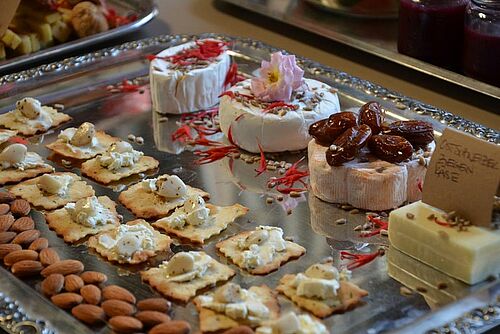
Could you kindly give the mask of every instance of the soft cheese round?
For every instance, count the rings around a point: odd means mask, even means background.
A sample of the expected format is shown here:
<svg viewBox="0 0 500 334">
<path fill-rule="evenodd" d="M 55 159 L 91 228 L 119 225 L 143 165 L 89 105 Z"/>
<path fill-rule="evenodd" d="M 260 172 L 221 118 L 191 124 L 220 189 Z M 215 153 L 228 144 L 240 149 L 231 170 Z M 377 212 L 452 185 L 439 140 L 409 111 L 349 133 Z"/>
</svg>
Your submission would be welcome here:
<svg viewBox="0 0 500 334">
<path fill-rule="evenodd" d="M 305 79 L 305 100 L 315 94 L 322 95 L 315 108 L 311 110 L 303 99 L 295 99 L 289 103 L 300 106 L 297 110 L 290 111 L 282 116 L 276 114 L 263 112 L 262 107 L 247 103 L 239 102 L 229 96 L 223 96 L 220 101 L 219 112 L 221 129 L 227 136 L 231 125 L 233 138 L 237 146 L 250 152 L 259 153 L 258 141 L 265 152 L 280 152 L 298 150 L 306 148 L 310 138 L 308 131 L 310 125 L 319 120 L 327 118 L 332 114 L 340 111 L 340 104 L 336 91 L 329 86 L 321 82 L 311 79 Z M 229 91 L 252 96 L 250 89 L 250 78 L 230 88 Z"/>
<path fill-rule="evenodd" d="M 150 79 L 153 110 L 162 114 L 181 114 L 188 113 L 210 108 L 218 103 L 218 98 L 225 89 L 224 82 L 231 63 L 230 57 L 226 51 L 223 51 L 215 60 L 205 67 L 191 70 L 186 72 L 172 68 L 173 64 L 167 61 L 160 59 L 155 59 L 150 62 Z M 164 50 L 157 55 L 159 57 L 167 57 L 175 55 L 181 51 L 195 46 L 196 42 L 193 41 Z"/>
</svg>

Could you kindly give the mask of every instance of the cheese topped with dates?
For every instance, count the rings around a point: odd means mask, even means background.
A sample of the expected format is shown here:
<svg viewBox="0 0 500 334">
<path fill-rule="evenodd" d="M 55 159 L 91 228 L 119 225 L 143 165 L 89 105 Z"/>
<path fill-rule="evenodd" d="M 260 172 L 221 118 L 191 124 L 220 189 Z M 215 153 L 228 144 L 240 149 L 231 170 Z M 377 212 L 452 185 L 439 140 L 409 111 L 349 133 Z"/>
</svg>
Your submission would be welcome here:
<svg viewBox="0 0 500 334">
<path fill-rule="evenodd" d="M 187 187 L 183 181 L 179 177 L 175 175 L 162 175 L 161 177 L 149 179 L 142 181 L 142 185 L 144 189 L 148 192 L 153 192 L 163 197 L 168 198 L 184 198 L 187 194 Z"/>
<path fill-rule="evenodd" d="M 298 273 L 295 277 L 291 284 L 297 291 L 297 295 L 307 298 L 324 300 L 329 299 L 336 299 L 341 280 L 348 280 L 350 277 L 350 272 L 346 270 L 339 272 L 335 267 L 330 264 L 324 264 L 319 263 L 311 265 L 304 273 Z"/>
<path fill-rule="evenodd" d="M 196 195 L 191 195 L 186 201 L 183 206 L 176 209 L 173 214 L 167 217 L 161 219 L 156 222 L 161 223 L 166 223 L 169 227 L 177 229 L 183 229 L 186 225 L 199 226 L 204 224 L 209 223 L 214 220 L 214 217 L 210 216 L 210 210 L 205 206 L 205 202 L 202 196 Z"/>
<path fill-rule="evenodd" d="M 0 170 L 15 169 L 23 171 L 23 170 L 35 168 L 46 165 L 41 157 L 37 154 L 33 152 L 27 152 L 27 148 L 25 145 L 16 143 L 6 147 L 0 154 Z"/>
<path fill-rule="evenodd" d="M 270 310 L 264 303 L 263 297 L 254 291 L 241 288 L 239 285 L 232 283 L 227 283 L 227 284 L 217 289 L 214 293 L 201 296 L 198 297 L 198 302 L 201 307 L 206 308 L 218 313 L 221 313 L 234 320 L 239 321 L 245 320 L 245 323 L 248 323 L 252 326 L 256 326 L 269 319 L 270 314 Z"/>
<path fill-rule="evenodd" d="M 166 277 L 166 281 L 171 282 L 188 282 L 201 277 L 205 274 L 211 265 L 212 258 L 203 252 L 190 251 L 188 252 L 180 252 L 176 254 L 169 260 L 163 262 L 160 266 L 160 268 L 165 270 Z"/>
<path fill-rule="evenodd" d="M 75 203 L 70 203 L 66 204 L 64 208 L 70 215 L 72 220 L 77 223 L 87 227 L 95 228 L 96 226 L 103 225 L 114 222 L 115 215 L 107 208 L 99 202 L 96 196 L 92 196 L 80 200 Z"/>
<path fill-rule="evenodd" d="M 62 197 L 64 197 L 67 191 L 69 186 L 73 179 L 70 175 L 64 175 L 66 174 L 59 175 L 45 174 L 40 176 L 37 183 L 38 188 L 45 194 L 50 196 L 51 195 L 56 195 Z"/>
<path fill-rule="evenodd" d="M 145 251 L 155 251 L 155 242 L 154 229 L 148 223 L 144 221 L 133 225 L 123 224 L 111 233 L 104 233 L 98 237 L 98 244 L 104 248 L 113 252 L 120 257 L 125 258 L 131 258 L 136 252 Z"/>
<path fill-rule="evenodd" d="M 97 158 L 100 165 L 112 171 L 116 171 L 122 168 L 127 167 L 131 167 L 138 162 L 140 158 L 144 155 L 143 152 L 137 151 L 133 149 L 132 145 L 127 142 L 123 141 L 119 141 L 110 145 L 110 146 L 105 153 Z"/>
<path fill-rule="evenodd" d="M 96 132 L 94 124 L 88 122 L 84 122 L 77 128 L 71 127 L 64 130 L 59 134 L 58 139 L 65 143 L 75 152 L 82 152 L 89 153 L 94 152 L 96 148 L 100 146 L 98 138 L 96 136 Z"/>
<path fill-rule="evenodd" d="M 239 260 L 245 268 L 254 268 L 272 262 L 276 254 L 282 252 L 286 252 L 286 242 L 283 238 L 283 231 L 280 227 L 260 226 L 245 238 L 238 242 L 238 247 L 242 252 L 238 254 Z"/>
<path fill-rule="evenodd" d="M 256 334 L 327 334 L 329 333 L 324 324 L 307 314 L 302 314 L 298 315 L 293 312 L 289 312 L 278 319 L 271 321 L 267 321 L 261 326 L 256 329 Z"/>
</svg>

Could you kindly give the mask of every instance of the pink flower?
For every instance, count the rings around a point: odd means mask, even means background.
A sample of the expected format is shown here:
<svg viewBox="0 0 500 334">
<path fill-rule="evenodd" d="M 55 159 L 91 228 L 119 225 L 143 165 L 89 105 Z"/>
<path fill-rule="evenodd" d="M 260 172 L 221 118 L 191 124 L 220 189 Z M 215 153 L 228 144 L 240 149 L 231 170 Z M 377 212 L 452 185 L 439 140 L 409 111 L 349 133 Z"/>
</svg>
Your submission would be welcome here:
<svg viewBox="0 0 500 334">
<path fill-rule="evenodd" d="M 284 56 L 281 52 L 276 52 L 271 55 L 271 62 L 263 61 L 259 70 L 259 76 L 251 79 L 251 91 L 255 96 L 264 101 L 280 101 L 289 102 L 293 91 L 301 87 L 303 83 L 303 77 L 304 71 L 296 65 L 295 55 Z"/>
</svg>

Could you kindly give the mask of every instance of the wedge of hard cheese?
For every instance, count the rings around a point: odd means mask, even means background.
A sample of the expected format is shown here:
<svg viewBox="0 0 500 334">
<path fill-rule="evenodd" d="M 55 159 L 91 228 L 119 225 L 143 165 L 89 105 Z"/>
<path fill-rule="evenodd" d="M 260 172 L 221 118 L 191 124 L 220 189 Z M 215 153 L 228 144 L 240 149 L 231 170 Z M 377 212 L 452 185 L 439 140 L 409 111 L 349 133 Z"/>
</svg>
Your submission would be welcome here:
<svg viewBox="0 0 500 334">
<path fill-rule="evenodd" d="M 485 228 L 468 225 L 467 230 L 459 230 L 458 228 L 442 226 L 428 218 L 433 215 L 439 218 L 445 212 L 419 201 L 390 212 L 389 220 L 389 238 L 391 245 L 403 252 L 449 275 L 469 284 L 475 284 L 500 273 L 500 230 L 492 230 Z"/>
</svg>

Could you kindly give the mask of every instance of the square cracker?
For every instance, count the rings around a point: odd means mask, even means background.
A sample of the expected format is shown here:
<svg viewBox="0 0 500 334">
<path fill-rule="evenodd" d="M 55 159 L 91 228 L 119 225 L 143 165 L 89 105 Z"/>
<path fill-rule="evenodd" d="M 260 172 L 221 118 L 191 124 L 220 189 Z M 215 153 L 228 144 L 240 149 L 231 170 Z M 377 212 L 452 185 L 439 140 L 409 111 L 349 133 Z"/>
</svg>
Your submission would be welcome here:
<svg viewBox="0 0 500 334">
<path fill-rule="evenodd" d="M 130 167 L 123 167 L 118 170 L 114 171 L 110 170 L 106 167 L 102 167 L 99 162 L 97 157 L 90 160 L 85 161 L 81 166 L 81 170 L 83 174 L 101 183 L 106 184 L 137 174 L 153 169 L 157 168 L 159 164 L 157 160 L 152 157 L 148 156 L 141 156 L 139 160 Z"/>
<path fill-rule="evenodd" d="M 15 111 L 10 111 L 10 112 L 0 115 L 0 126 L 12 130 L 16 130 L 20 134 L 25 136 L 29 136 L 34 135 L 38 133 L 43 133 L 47 131 L 45 129 L 32 126 L 19 122 L 16 118 L 13 113 Z M 48 112 L 52 120 L 52 126 L 48 129 L 56 127 L 63 123 L 70 121 L 72 119 L 69 115 L 59 112 L 56 109 L 46 106 L 41 107 L 47 112 Z"/>
<path fill-rule="evenodd" d="M 121 264 L 138 264 L 147 261 L 149 257 L 154 257 L 160 252 L 170 249 L 171 240 L 170 237 L 166 236 L 155 230 L 154 229 L 155 249 L 153 250 L 144 250 L 136 252 L 133 255 L 131 259 L 124 259 L 118 256 L 118 254 L 100 245 L 98 239 L 102 234 L 113 234 L 115 230 L 119 228 L 116 225 L 113 229 L 99 233 L 99 234 L 91 237 L 88 242 L 88 247 L 93 249 L 103 257 L 112 262 L 117 262 Z M 145 224 L 149 226 L 149 223 L 142 219 L 136 219 L 127 223 L 127 225 Z"/>
<path fill-rule="evenodd" d="M 4 129 L 0 129 L 0 145 L 6 142 L 11 138 L 17 135 L 17 131 L 13 130 Z"/>
<path fill-rule="evenodd" d="M 240 319 L 237 321 L 222 313 L 219 313 L 207 308 L 202 307 L 200 302 L 197 296 L 193 301 L 199 313 L 200 325 L 200 329 L 202 333 L 209 332 L 216 332 L 236 327 L 240 325 L 246 325 L 254 328 L 246 319 Z M 260 286 L 253 286 L 248 289 L 257 295 L 259 299 L 269 310 L 269 316 L 268 320 L 274 320 L 278 318 L 280 313 L 280 308 L 276 293 L 264 284 Z M 213 292 L 209 293 L 213 295 Z"/>
<path fill-rule="evenodd" d="M 296 276 L 295 274 L 287 274 L 280 279 L 280 283 L 277 287 L 276 290 L 283 294 L 293 301 L 298 306 L 310 312 L 316 317 L 323 318 L 335 313 L 342 313 L 352 309 L 363 302 L 360 298 L 367 296 L 368 292 L 360 288 L 356 285 L 347 281 L 340 281 L 340 287 L 338 291 L 340 301 L 340 305 L 337 299 L 333 299 L 325 301 L 317 299 L 301 297 L 297 295 L 297 290 L 291 285 Z"/>
<path fill-rule="evenodd" d="M 23 170 L 11 168 L 3 170 L 0 170 L 0 186 L 5 184 L 18 182 L 23 180 L 32 178 L 42 174 L 49 173 L 53 173 L 54 169 L 51 165 L 44 163 L 44 164 L 35 168 L 31 168 Z M 28 152 L 27 155 L 39 155 L 33 152 Z"/>
<path fill-rule="evenodd" d="M 198 277 L 188 282 L 169 282 L 166 278 L 166 269 L 158 267 L 159 268 L 152 268 L 146 271 L 141 272 L 141 276 L 144 282 L 145 282 L 166 297 L 181 302 L 187 302 L 196 295 L 198 291 L 215 285 L 220 282 L 226 281 L 235 275 L 235 272 L 229 267 L 216 261 L 215 259 L 210 258 L 210 266 L 202 277 Z"/>
<path fill-rule="evenodd" d="M 282 252 L 277 252 L 277 256 L 275 256 L 272 262 L 266 264 L 252 269 L 248 269 L 244 267 L 242 261 L 236 260 L 236 256 L 243 251 L 238 246 L 238 242 L 241 240 L 245 240 L 253 231 L 244 231 L 216 244 L 216 249 L 238 266 L 243 269 L 254 275 L 265 275 L 279 269 L 280 266 L 291 260 L 296 259 L 305 254 L 306 250 L 305 248 L 295 243 L 286 240 L 286 251 Z"/>
<path fill-rule="evenodd" d="M 80 199 L 92 196 L 95 194 L 93 188 L 84 181 L 77 175 L 68 172 L 58 172 L 53 175 L 69 175 L 73 180 L 69 185 L 64 197 L 57 194 L 51 195 L 46 195 L 39 189 L 37 185 L 39 177 L 22 182 L 14 186 L 9 190 L 17 196 L 21 197 L 37 207 L 42 207 L 43 209 L 50 210 L 56 209 L 63 206 L 68 203 L 77 201 Z"/>
<path fill-rule="evenodd" d="M 136 217 L 148 219 L 149 218 L 157 218 L 167 216 L 171 211 L 185 203 L 187 197 L 194 195 L 199 195 L 205 198 L 209 198 L 209 194 L 202 190 L 188 186 L 187 184 L 187 194 L 186 198 L 167 199 L 153 192 L 149 192 L 143 188 L 141 182 L 140 182 L 133 185 L 126 190 L 120 193 L 119 197 L 119 201 L 133 213 Z"/>
<path fill-rule="evenodd" d="M 111 211 L 113 218 L 111 222 L 103 225 L 98 225 L 95 227 L 84 226 L 72 220 L 71 216 L 68 211 L 64 208 L 59 209 L 45 214 L 46 221 L 51 229 L 55 231 L 57 235 L 62 236 L 65 242 L 73 243 L 89 235 L 94 235 L 104 231 L 113 229 L 120 224 L 120 219 L 118 218 L 118 214 L 116 210 L 116 203 L 106 196 L 101 196 L 97 199 L 102 205 Z"/>
<path fill-rule="evenodd" d="M 223 207 L 207 204 L 206 206 L 210 211 L 210 215 L 213 220 L 209 223 L 205 223 L 199 226 L 195 226 L 187 224 L 182 229 L 171 228 L 166 222 L 162 222 L 161 219 L 152 224 L 154 226 L 165 231 L 168 234 L 173 235 L 179 238 L 186 239 L 194 243 L 204 243 L 205 240 L 215 235 L 219 234 L 238 218 L 246 214 L 249 209 L 239 204 L 235 204 L 231 206 Z"/>
<path fill-rule="evenodd" d="M 90 159 L 96 156 L 96 155 L 104 153 L 108 148 L 112 144 L 120 140 L 118 138 L 114 137 L 107 134 L 103 131 L 97 131 L 95 136 L 98 140 L 99 144 L 94 147 L 91 152 L 86 152 L 78 149 L 78 147 L 72 145 L 59 139 L 45 146 L 51 150 L 55 153 L 62 156 L 79 160 L 85 160 Z"/>
</svg>

